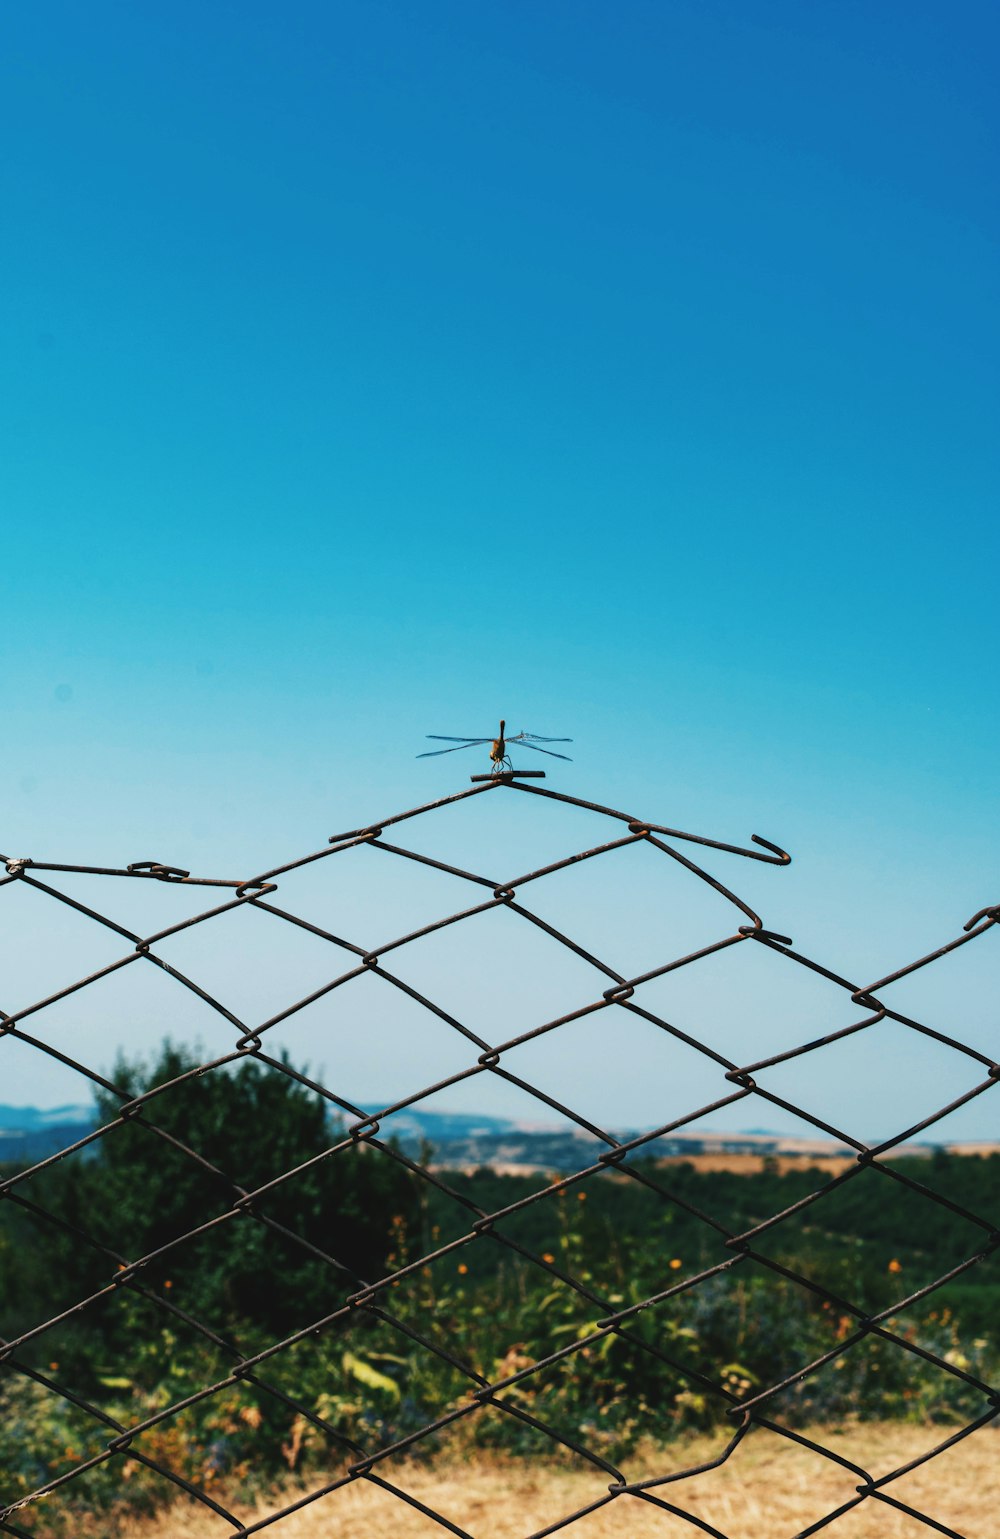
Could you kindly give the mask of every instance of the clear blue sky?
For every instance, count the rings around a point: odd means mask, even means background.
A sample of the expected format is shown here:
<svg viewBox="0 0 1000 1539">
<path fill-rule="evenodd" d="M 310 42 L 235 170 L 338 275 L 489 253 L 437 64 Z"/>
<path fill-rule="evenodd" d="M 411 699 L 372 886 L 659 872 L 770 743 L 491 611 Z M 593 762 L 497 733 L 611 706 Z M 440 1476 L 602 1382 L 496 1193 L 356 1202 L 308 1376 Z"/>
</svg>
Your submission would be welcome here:
<svg viewBox="0 0 1000 1539">
<path fill-rule="evenodd" d="M 71 860 L 161 859 L 215 875 L 249 875 L 347 828 L 464 783 L 464 758 L 414 762 L 425 732 L 486 733 L 502 713 L 515 728 L 575 737 L 574 760 L 552 783 L 669 823 L 739 840 L 756 830 L 792 849 L 796 865 L 749 881 L 767 922 L 854 975 L 878 975 L 954 934 L 973 910 L 997 899 L 997 208 L 996 7 L 986 3 L 572 3 L 110 4 L 37 3 L 7 14 L 4 45 L 3 439 L 2 817 L 5 852 Z M 995 1040 L 995 937 L 967 998 Z M 76 1099 L 71 1086 L 40 1078 L 6 1099 Z M 988 1097 L 974 1111 L 977 1132 L 996 1128 Z"/>
</svg>

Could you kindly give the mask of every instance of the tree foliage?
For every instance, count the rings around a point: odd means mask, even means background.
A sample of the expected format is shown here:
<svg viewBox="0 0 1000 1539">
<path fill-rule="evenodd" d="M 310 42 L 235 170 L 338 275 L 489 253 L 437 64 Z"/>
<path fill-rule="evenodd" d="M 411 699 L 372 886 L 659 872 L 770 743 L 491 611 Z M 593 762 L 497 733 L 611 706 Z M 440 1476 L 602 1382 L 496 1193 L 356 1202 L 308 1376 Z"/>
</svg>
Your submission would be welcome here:
<svg viewBox="0 0 1000 1539">
<path fill-rule="evenodd" d="M 293 1078 L 249 1057 L 231 1067 L 197 1075 L 198 1058 L 167 1043 L 153 1064 L 118 1062 L 112 1080 L 130 1098 L 164 1084 L 169 1087 L 81 1153 L 44 1171 L 10 1202 L 0 1245 L 1 1323 L 9 1336 L 45 1307 L 52 1313 L 113 1282 L 120 1266 L 151 1255 L 135 1280 L 219 1332 L 235 1333 L 246 1348 L 272 1341 L 330 1313 L 344 1293 L 384 1272 L 393 1217 L 409 1225 L 417 1208 L 413 1181 L 400 1164 L 365 1144 L 351 1144 L 328 1112 L 329 1103 Z M 85 1319 L 79 1355 L 91 1358 L 95 1323 L 111 1357 L 152 1320 L 138 1293 L 120 1288 Z M 121 1100 L 104 1089 L 97 1096 L 98 1120 L 104 1125 L 117 1119 Z M 262 1189 L 247 1212 L 235 1208 L 243 1196 Z M 72 1321 L 58 1333 L 73 1342 L 81 1333 Z"/>
</svg>

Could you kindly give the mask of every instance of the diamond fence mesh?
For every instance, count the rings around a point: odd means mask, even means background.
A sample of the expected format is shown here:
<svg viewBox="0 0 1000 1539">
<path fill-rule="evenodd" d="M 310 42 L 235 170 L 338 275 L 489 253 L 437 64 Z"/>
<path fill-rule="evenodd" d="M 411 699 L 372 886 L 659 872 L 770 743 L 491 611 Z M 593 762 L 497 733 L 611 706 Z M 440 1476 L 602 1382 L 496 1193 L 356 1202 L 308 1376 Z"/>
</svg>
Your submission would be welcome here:
<svg viewBox="0 0 1000 1539">
<path fill-rule="evenodd" d="M 1000 907 L 984 908 L 940 948 L 868 984 L 842 976 L 802 953 L 698 861 L 734 857 L 780 867 L 791 857 L 757 835 L 747 849 L 662 826 L 506 775 L 332 839 L 321 849 L 247 880 L 208 880 L 150 860 L 116 870 L 5 857 L 4 905 L 33 902 L 46 966 L 61 973 L 62 955 L 46 930 L 53 905 L 112 938 L 108 959 L 84 976 L 1 1016 L 2 1051 L 19 1047 L 22 1064 L 41 1054 L 81 1076 L 97 1096 L 98 1122 L 81 1137 L 23 1169 L 8 1165 L 0 1194 L 24 1246 L 4 1275 L 27 1267 L 41 1237 L 41 1274 L 6 1323 L 1 1349 L 8 1445 L 29 1437 L 25 1408 L 53 1432 L 44 1453 L 21 1459 L 0 1490 L 0 1531 L 23 1536 L 73 1531 L 74 1514 L 115 1502 L 105 1481 L 141 1489 L 148 1504 L 176 1494 L 201 1507 L 217 1533 L 255 1534 L 341 1489 L 366 1481 L 424 1516 L 429 1531 L 470 1532 L 406 1486 L 407 1472 L 424 1453 L 467 1455 L 475 1443 L 566 1460 L 593 1473 L 593 1496 L 535 1530 L 532 1539 L 571 1528 L 615 1503 L 655 1508 L 698 1533 L 725 1533 L 685 1501 L 685 1484 L 729 1460 L 737 1468 L 747 1434 L 763 1428 L 843 1470 L 846 1496 L 798 1532 L 815 1534 L 857 1508 L 893 1507 L 938 1534 L 958 1531 L 893 1492 L 913 1464 L 872 1472 L 817 1434 L 809 1416 L 841 1403 L 824 1396 L 852 1363 L 904 1386 L 930 1375 L 952 1410 L 917 1463 L 931 1460 L 1000 1415 L 1000 1391 L 946 1332 L 933 1341 L 908 1322 L 994 1252 L 999 1238 L 992 1214 L 979 1214 L 893 1154 L 996 1084 L 1000 1069 L 989 1055 L 893 1005 L 892 987 L 994 930 Z M 630 846 L 709 888 L 733 916 L 718 938 L 674 956 L 668 938 L 637 972 L 621 971 L 535 910 L 544 883 Z M 761 948 L 786 972 L 810 972 L 850 1008 L 848 1022 L 767 1056 L 733 1061 L 706 1027 L 685 1030 L 664 1014 L 653 985 L 683 971 L 694 1001 L 711 959 L 734 948 Z M 753 1101 L 763 1122 L 779 1115 L 850 1152 L 831 1178 L 815 1169 L 773 1213 L 705 1212 L 668 1153 L 678 1132 Z M 502 911 L 583 968 L 593 983 L 576 1006 L 552 1015 L 527 980 L 507 1038 L 446 1007 L 409 962 L 434 936 L 454 938 Z M 406 1113 L 470 1081 L 497 1084 L 574 1130 L 580 1161 L 512 1187 L 443 1169 L 433 1153 L 393 1136 Z M 570 1087 L 579 1023 L 597 1027 L 609 1059 L 629 1051 L 619 1040 L 625 1017 L 700 1060 L 713 1094 L 650 1130 L 622 1135 L 544 1076 L 520 1073 L 526 1046 L 548 1039 Z M 374 985 L 461 1048 L 461 1067 L 376 1109 L 348 1101 L 337 1067 L 315 1079 L 287 1057 L 283 1033 L 302 1011 L 335 1005 L 343 1033 L 363 1049 Z M 496 879 L 396 842 L 399 826 L 482 796 L 531 798 L 555 820 L 568 807 L 605 822 L 610 838 L 518 876 Z M 900 1040 L 928 1038 L 961 1066 L 964 1089 L 875 1145 L 776 1090 L 776 1070 L 805 1061 L 819 1085 L 827 1053 L 855 1038 L 867 1083 L 897 1076 Z M 772 1242 L 786 1232 L 823 1231 L 824 1214 L 861 1182 L 879 1181 L 887 1208 L 902 1200 L 914 1231 L 942 1226 L 957 1237 L 946 1268 L 873 1304 L 845 1265 L 806 1264 Z M 331 883 L 351 850 L 467 884 L 477 901 L 391 940 L 337 934 L 282 903 L 283 878 L 314 866 Z M 178 1034 L 192 1007 L 226 1034 L 226 1051 L 199 1059 L 163 1055 L 155 1082 L 80 1060 L 69 1011 L 123 971 L 154 969 L 170 984 Z M 322 955 L 322 981 L 261 1019 L 246 1019 L 164 953 L 186 931 L 209 937 L 201 954 L 265 952 L 265 927 L 297 928 Z M 106 884 L 209 891 L 210 906 L 144 935 L 81 898 Z M 283 1429 L 282 1458 L 301 1488 L 249 1523 L 226 1498 L 234 1474 L 252 1474 L 262 1427 Z M 796 1346 L 785 1339 L 751 1371 L 738 1361 L 747 1308 L 763 1319 L 769 1289 L 780 1315 L 798 1298 L 816 1328 Z M 254 1098 L 256 1157 L 228 1169 L 225 1087 L 243 1083 Z M 584 1251 L 566 1209 L 602 1184 L 613 1193 L 604 1260 Z M 282 1093 L 322 1111 L 309 1149 L 283 1144 L 278 1122 Z M 677 1407 L 715 1434 L 715 1457 L 685 1468 Z M 676 1218 L 700 1233 L 697 1266 L 671 1255 L 656 1224 Z M 209 1274 L 223 1255 L 238 1292 L 175 1288 L 172 1273 Z M 614 1212 L 637 1190 L 650 1240 L 615 1237 Z M 164 1208 L 156 1245 L 136 1253 L 126 1211 Z M 142 1342 L 154 1343 L 160 1377 L 152 1384 Z M 209 1103 L 222 1125 L 200 1140 Z M 196 1459 L 183 1429 L 199 1425 Z"/>
</svg>

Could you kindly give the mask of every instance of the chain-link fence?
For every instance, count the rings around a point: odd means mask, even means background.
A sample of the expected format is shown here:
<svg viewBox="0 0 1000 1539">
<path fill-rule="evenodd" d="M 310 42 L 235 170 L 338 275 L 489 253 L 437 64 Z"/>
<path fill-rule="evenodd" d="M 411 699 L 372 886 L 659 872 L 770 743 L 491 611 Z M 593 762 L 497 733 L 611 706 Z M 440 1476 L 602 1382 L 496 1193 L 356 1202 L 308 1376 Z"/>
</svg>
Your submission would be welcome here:
<svg viewBox="0 0 1000 1539">
<path fill-rule="evenodd" d="M 98 1096 L 99 1121 L 66 1147 L 5 1174 L 0 1199 L 16 1220 L 7 1267 L 31 1267 L 31 1245 L 54 1235 L 47 1275 L 33 1286 L 2 1346 L 9 1440 L 26 1403 L 58 1425 L 49 1448 L 1 1492 L 0 1531 L 23 1536 L 71 1530 L 79 1496 L 99 1504 L 102 1478 L 185 1496 L 218 1521 L 213 1532 L 250 1535 L 358 1481 L 379 1487 L 447 1533 L 470 1532 L 406 1486 L 406 1471 L 426 1450 L 467 1452 L 488 1422 L 484 1445 L 573 1461 L 594 1474 L 593 1496 L 536 1530 L 532 1538 L 570 1528 L 610 1505 L 642 1503 L 713 1536 L 725 1531 L 685 1502 L 686 1483 L 727 1462 L 738 1468 L 748 1434 L 763 1428 L 843 1470 L 847 1495 L 798 1531 L 815 1534 L 857 1508 L 892 1507 L 939 1534 L 958 1531 L 893 1492 L 914 1465 L 871 1471 L 816 1433 L 809 1406 L 828 1422 L 840 1404 L 823 1395 L 852 1362 L 897 1373 L 895 1407 L 930 1375 L 950 1409 L 917 1462 L 930 1460 L 1000 1415 L 1000 1392 L 951 1333 L 932 1339 L 910 1324 L 997 1248 L 996 1222 L 935 1183 L 933 1165 L 893 1157 L 996 1083 L 1000 1069 L 989 1054 L 894 1005 L 893 986 L 991 932 L 1000 908 L 984 908 L 940 948 L 871 982 L 846 978 L 801 953 L 689 853 L 785 866 L 790 856 L 757 835 L 746 849 L 645 821 L 503 773 L 454 795 L 332 838 L 324 848 L 245 880 L 205 879 L 151 860 L 116 869 L 7 857 L 2 904 L 33 903 L 43 963 L 58 976 L 64 954 L 47 930 L 49 912 L 65 911 L 112 941 L 106 962 L 30 1004 L 8 999 L 0 1030 L 11 1073 L 40 1054 L 80 1076 Z M 721 935 L 678 956 L 664 940 L 636 971 L 619 968 L 555 924 L 534 896 L 559 874 L 600 866 L 630 847 L 711 891 L 733 916 Z M 754 1103 L 757 1124 L 780 1118 L 847 1151 L 832 1176 L 812 1167 L 791 1200 L 766 1213 L 703 1212 L 676 1159 L 682 1133 Z M 409 962 L 435 938 L 452 941 L 504 913 L 592 979 L 584 998 L 558 1014 L 529 978 L 509 1036 L 458 1014 Z M 531 1044 L 560 1044 L 567 1077 L 584 1025 L 617 1058 L 625 1022 L 649 1028 L 666 1050 L 695 1055 L 712 1093 L 642 1133 L 605 1127 L 579 1097 L 519 1069 Z M 501 1086 L 573 1133 L 580 1158 L 507 1185 L 444 1169 L 432 1151 L 394 1135 L 409 1113 L 469 1084 Z M 376 988 L 410 1012 L 410 1051 L 424 1025 L 460 1049 L 460 1067 L 375 1109 L 347 1100 L 336 1065 L 314 1078 L 283 1051 L 289 1026 L 322 1001 L 362 1043 Z M 226 1051 L 191 1061 L 178 1056 L 167 1076 L 151 1084 L 82 1060 L 72 1024 L 82 993 L 154 968 L 173 992 L 171 1037 L 183 1037 L 189 1006 L 226 1033 Z M 403 826 L 479 797 L 532 800 L 554 826 L 567 812 L 605 822 L 612 837 L 519 875 L 487 875 L 397 841 Z M 828 1053 L 860 1040 L 868 1084 L 891 1083 L 904 1042 L 921 1038 L 961 1067 L 964 1088 L 876 1145 L 779 1090 L 781 1072 L 806 1061 L 811 1084 L 822 1085 Z M 356 853 L 468 886 L 476 901 L 444 917 L 426 917 L 399 937 L 343 935 L 286 906 L 284 880 L 311 867 L 327 882 Z M 878 1308 L 839 1260 L 827 1270 L 770 1242 L 787 1232 L 828 1235 L 823 1217 L 858 1184 L 876 1181 L 887 1209 L 903 1201 L 913 1230 L 946 1226 L 955 1251 L 917 1286 L 892 1262 Z M 707 1024 L 713 960 L 736 949 L 765 951 L 782 974 L 770 986 L 773 1012 L 780 1012 L 783 978 L 808 972 L 846 1006 L 851 1019 L 816 1036 L 807 1023 L 782 1051 L 733 1059 Z M 267 1122 L 265 1085 L 281 1084 L 323 1109 L 321 1146 L 251 1184 L 226 1168 L 224 1128 L 207 1153 L 184 1098 L 236 1081 L 249 1064 L 262 1110 L 255 1130 L 261 1151 L 280 1163 L 282 1144 Z M 297 930 L 321 956 L 319 981 L 261 1018 L 235 1009 L 172 957 L 169 945 L 192 930 L 210 938 L 199 955 L 260 956 L 267 944 L 264 927 Z M 114 1226 L 138 1192 L 129 1187 L 130 1151 L 141 1148 L 146 1172 L 151 1151 L 198 1206 L 198 1217 L 140 1254 Z M 262 1418 L 285 1429 L 284 1462 L 301 1486 L 250 1523 L 226 1503 L 235 1468 L 246 1475 Z M 88 901 L 99 886 L 211 891 L 211 906 L 144 934 Z M 797 1298 L 816 1328 L 796 1346 L 783 1337 L 767 1372 L 740 1364 L 741 1309 L 762 1316 L 770 1289 L 785 1314 Z M 612 1193 L 605 1248 L 616 1248 L 614 1212 L 640 1191 L 639 1225 L 609 1270 L 579 1242 L 566 1208 L 601 1186 Z M 225 1320 L 228 1293 L 182 1295 L 170 1274 L 238 1255 L 246 1247 L 241 1305 Z M 150 1392 L 142 1364 L 118 1358 L 138 1330 L 189 1365 Z M 715 1441 L 715 1456 L 686 1468 L 669 1438 L 681 1405 Z M 696 1267 L 642 1234 L 653 1214 L 699 1232 Z M 683 973 L 691 1027 L 669 1018 L 655 987 Z M 517 1303 L 548 1310 L 547 1351 L 517 1329 Z M 193 1466 L 177 1429 L 212 1412 L 217 1422 Z M 495 1324 L 503 1280 L 508 1350 L 477 1350 Z M 615 1398 L 616 1436 L 603 1429 L 601 1396 Z M 256 1323 L 246 1289 L 265 1268 Z M 581 1414 L 570 1393 L 586 1383 L 591 1404 Z M 355 1204 L 349 1220 L 321 1210 L 342 1201 Z"/>
</svg>

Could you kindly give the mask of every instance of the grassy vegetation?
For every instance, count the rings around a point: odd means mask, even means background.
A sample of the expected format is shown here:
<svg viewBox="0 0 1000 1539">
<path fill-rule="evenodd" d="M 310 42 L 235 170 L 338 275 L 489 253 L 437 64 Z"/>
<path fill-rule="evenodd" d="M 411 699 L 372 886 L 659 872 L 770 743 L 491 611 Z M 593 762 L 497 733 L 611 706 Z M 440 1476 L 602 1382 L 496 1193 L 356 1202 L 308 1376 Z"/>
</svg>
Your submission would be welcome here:
<svg viewBox="0 0 1000 1539">
<path fill-rule="evenodd" d="M 870 1335 L 767 1402 L 769 1416 L 789 1427 L 908 1422 L 930 1443 L 984 1412 L 984 1394 L 961 1375 L 1000 1381 L 997 1263 L 991 1259 L 897 1314 L 893 1307 L 983 1247 L 983 1228 L 872 1170 L 864 1170 L 754 1240 L 755 1257 L 742 1258 L 724 1243 L 828 1182 L 829 1172 L 768 1169 L 751 1176 L 637 1165 L 638 1180 L 612 1168 L 582 1183 L 481 1171 L 447 1176 L 443 1193 L 375 1149 L 358 1146 L 311 1164 L 332 1142 L 322 1104 L 294 1081 L 246 1061 L 235 1075 L 208 1075 L 157 1099 L 148 1115 L 204 1156 L 199 1166 L 134 1120 L 94 1147 L 32 1179 L 0 1205 L 0 1331 L 8 1340 L 65 1310 L 85 1293 L 107 1290 L 94 1304 L 26 1341 L 0 1383 L 0 1498 L 13 1502 L 92 1459 L 94 1466 L 30 1510 L 32 1534 L 80 1533 L 89 1512 L 109 1526 L 155 1510 L 173 1488 L 139 1459 L 101 1458 L 111 1437 L 217 1382 L 222 1389 L 144 1430 L 133 1448 L 209 1491 L 224 1488 L 245 1505 L 280 1478 L 312 1481 L 334 1461 L 396 1442 L 458 1407 L 470 1412 L 418 1446 L 422 1480 L 461 1456 L 487 1475 L 510 1457 L 521 1471 L 552 1458 L 553 1442 L 525 1416 L 614 1463 L 700 1435 L 725 1442 L 729 1408 L 851 1340 L 859 1312 L 888 1312 L 886 1326 L 914 1351 Z M 897 1167 L 964 1209 L 988 1219 L 995 1210 L 1000 1160 L 942 1156 Z M 250 1380 L 230 1381 L 233 1364 L 326 1318 L 360 1283 L 403 1271 L 371 1308 L 356 1308 L 261 1363 Z M 149 1072 L 122 1065 L 116 1075 L 134 1093 L 183 1071 L 188 1060 L 171 1049 Z M 729 1259 L 730 1268 L 624 1320 L 620 1333 L 596 1324 Z M 299 1172 L 254 1203 L 256 1216 L 232 1212 L 234 1185 L 253 1190 L 293 1167 Z M 126 1287 L 113 1285 L 122 1260 L 161 1251 Z M 477 1382 L 510 1379 L 499 1406 L 471 1401 Z M 515 1210 L 466 1243 L 476 1210 Z M 172 1238 L 227 1212 L 231 1216 L 175 1248 Z M 259 1218 L 270 1218 L 307 1240 L 306 1250 Z M 343 1502 L 376 1499 L 370 1482 Z M 72 1391 L 90 1410 L 51 1391 L 54 1383 Z M 521 1378 L 521 1372 L 560 1352 L 563 1358 Z"/>
</svg>

